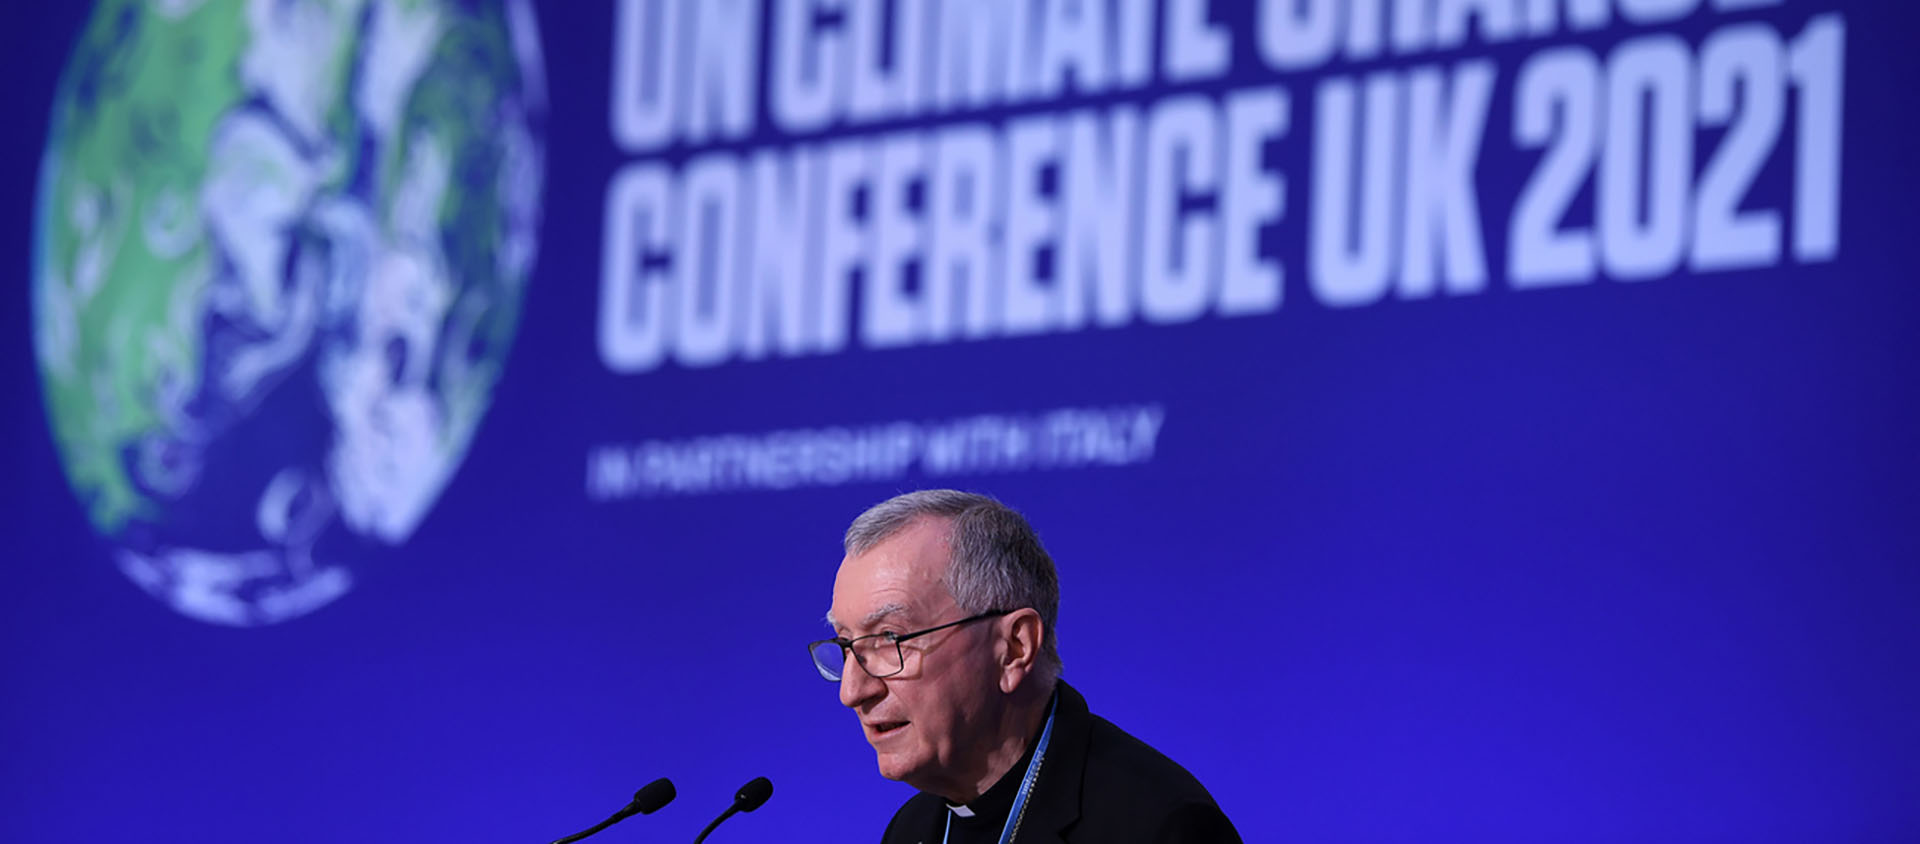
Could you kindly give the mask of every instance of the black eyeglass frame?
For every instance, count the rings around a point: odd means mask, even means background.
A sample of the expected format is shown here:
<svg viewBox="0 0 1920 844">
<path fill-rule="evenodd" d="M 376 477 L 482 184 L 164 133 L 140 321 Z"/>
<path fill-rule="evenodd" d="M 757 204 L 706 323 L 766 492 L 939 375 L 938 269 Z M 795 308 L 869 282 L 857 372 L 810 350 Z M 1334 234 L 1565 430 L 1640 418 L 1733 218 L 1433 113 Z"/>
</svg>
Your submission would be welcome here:
<svg viewBox="0 0 1920 844">
<path fill-rule="evenodd" d="M 829 643 L 838 645 L 841 651 L 842 677 L 847 654 L 852 653 L 860 669 L 876 679 L 882 679 L 899 674 L 905 667 L 904 653 L 900 647 L 901 643 L 938 631 L 981 620 L 1007 615 L 1017 610 L 1010 609 L 998 609 L 984 612 L 951 622 L 904 634 L 887 631 L 849 639 L 838 637 L 815 641 L 808 644 L 809 658 L 814 664 L 817 672 L 828 682 L 840 682 L 841 677 L 828 676 L 826 668 L 814 656 L 815 648 Z M 887 638 L 895 647 L 897 668 L 885 674 L 875 674 L 853 646 L 857 643 L 872 638 Z"/>
</svg>

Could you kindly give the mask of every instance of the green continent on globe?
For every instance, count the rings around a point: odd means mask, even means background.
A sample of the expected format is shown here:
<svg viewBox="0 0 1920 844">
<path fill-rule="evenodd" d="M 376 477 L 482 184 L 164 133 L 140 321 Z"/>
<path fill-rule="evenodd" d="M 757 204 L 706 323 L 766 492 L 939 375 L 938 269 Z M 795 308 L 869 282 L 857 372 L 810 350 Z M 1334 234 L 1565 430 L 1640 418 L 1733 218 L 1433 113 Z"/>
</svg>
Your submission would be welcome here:
<svg viewBox="0 0 1920 844">
<path fill-rule="evenodd" d="M 242 98 L 243 90 L 233 71 L 246 41 L 245 20 L 240 14 L 203 13 L 182 21 L 164 22 L 133 0 L 102 2 L 82 36 L 57 93 L 43 172 L 38 212 L 35 292 L 39 355 L 50 412 L 70 481 L 89 503 L 89 517 L 96 527 L 111 534 L 136 513 L 152 515 L 151 503 L 131 481 L 121 456 L 126 444 L 162 424 L 164 393 L 183 396 L 198 388 L 202 336 L 184 320 L 191 318 L 206 285 L 208 253 L 192 219 L 214 125 Z M 161 239 L 140 236 L 142 225 L 154 225 Z"/>
<path fill-rule="evenodd" d="M 104 0 L 89 19 L 56 90 L 35 210 L 33 298 L 35 345 L 50 425 L 69 483 L 128 575 L 187 614 L 228 624 L 262 623 L 306 612 L 347 588 L 336 534 L 393 546 L 408 539 L 465 455 L 515 337 L 538 226 L 544 104 L 534 19 L 526 0 Z"/>
</svg>

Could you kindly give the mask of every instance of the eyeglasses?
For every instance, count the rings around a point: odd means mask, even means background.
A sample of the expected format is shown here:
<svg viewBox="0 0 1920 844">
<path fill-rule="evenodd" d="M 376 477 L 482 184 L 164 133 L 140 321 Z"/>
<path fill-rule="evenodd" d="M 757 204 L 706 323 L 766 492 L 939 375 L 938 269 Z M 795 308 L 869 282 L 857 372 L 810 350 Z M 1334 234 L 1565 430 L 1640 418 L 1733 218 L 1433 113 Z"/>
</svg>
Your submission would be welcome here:
<svg viewBox="0 0 1920 844">
<path fill-rule="evenodd" d="M 1006 615 L 1014 611 L 1002 609 L 988 611 L 955 621 L 913 632 L 902 634 L 889 631 L 850 639 L 840 637 L 812 642 L 808 647 L 814 665 L 821 676 L 829 682 L 839 682 L 842 678 L 847 654 L 852 653 L 862 669 L 872 677 L 883 678 L 897 674 L 904 669 L 904 658 L 900 643 L 931 633 L 984 619 Z"/>
</svg>

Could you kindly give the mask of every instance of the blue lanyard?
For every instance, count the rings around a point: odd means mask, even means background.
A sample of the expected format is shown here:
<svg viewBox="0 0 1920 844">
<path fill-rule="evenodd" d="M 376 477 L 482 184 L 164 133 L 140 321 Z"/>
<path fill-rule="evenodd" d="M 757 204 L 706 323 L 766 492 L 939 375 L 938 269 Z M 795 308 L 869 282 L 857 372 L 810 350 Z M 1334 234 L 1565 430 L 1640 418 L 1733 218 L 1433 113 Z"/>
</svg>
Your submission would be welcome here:
<svg viewBox="0 0 1920 844">
<path fill-rule="evenodd" d="M 1047 719 L 1033 757 L 1028 766 L 999 840 L 1001 844 L 1010 844 L 1013 840 L 1025 811 L 1025 807 L 1035 782 L 1050 741 L 1058 699 L 1057 692 L 1050 706 Z M 950 838 L 952 813 L 949 809 L 943 834 L 942 844 L 946 844 Z"/>
</svg>

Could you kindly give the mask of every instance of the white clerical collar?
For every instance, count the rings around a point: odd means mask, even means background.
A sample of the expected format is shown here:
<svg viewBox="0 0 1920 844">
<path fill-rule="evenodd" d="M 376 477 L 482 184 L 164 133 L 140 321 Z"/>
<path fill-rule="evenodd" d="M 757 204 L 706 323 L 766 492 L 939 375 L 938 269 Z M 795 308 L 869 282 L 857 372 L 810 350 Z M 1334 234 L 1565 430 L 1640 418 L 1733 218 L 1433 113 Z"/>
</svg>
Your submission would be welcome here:
<svg viewBox="0 0 1920 844">
<path fill-rule="evenodd" d="M 959 805 L 949 804 L 948 807 L 951 812 L 958 817 L 967 818 L 973 817 L 975 813 L 968 807 L 964 805 Z"/>
</svg>

